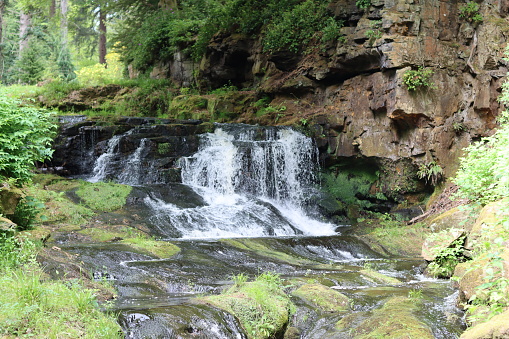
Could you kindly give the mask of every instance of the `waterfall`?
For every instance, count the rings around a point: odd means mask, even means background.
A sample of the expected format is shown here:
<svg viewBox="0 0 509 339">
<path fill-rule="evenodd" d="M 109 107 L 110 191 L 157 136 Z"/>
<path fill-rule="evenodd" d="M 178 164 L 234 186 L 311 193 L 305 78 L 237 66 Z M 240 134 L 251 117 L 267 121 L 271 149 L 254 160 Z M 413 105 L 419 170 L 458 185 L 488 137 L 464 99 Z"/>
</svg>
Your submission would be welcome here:
<svg viewBox="0 0 509 339">
<path fill-rule="evenodd" d="M 111 138 L 108 142 L 107 148 L 106 152 L 99 156 L 95 163 L 93 170 L 92 175 L 87 181 L 94 182 L 98 182 L 107 179 L 108 171 L 111 163 L 114 159 L 117 153 L 116 153 L 121 138 L 120 134 Z"/>
<path fill-rule="evenodd" d="M 307 235 L 327 235 L 334 234 L 333 225 L 323 223 L 310 217 L 313 211 L 308 201 L 313 192 L 317 167 L 317 150 L 311 139 L 287 127 L 262 127 L 242 125 L 219 125 L 214 132 L 202 135 L 198 152 L 192 156 L 181 158 L 179 164 L 182 169 L 182 183 L 190 186 L 202 197 L 205 204 L 191 208 L 182 208 L 155 197 L 149 197 L 145 199 L 146 204 L 151 207 L 154 213 L 152 221 L 163 232 L 185 238 Z"/>
</svg>

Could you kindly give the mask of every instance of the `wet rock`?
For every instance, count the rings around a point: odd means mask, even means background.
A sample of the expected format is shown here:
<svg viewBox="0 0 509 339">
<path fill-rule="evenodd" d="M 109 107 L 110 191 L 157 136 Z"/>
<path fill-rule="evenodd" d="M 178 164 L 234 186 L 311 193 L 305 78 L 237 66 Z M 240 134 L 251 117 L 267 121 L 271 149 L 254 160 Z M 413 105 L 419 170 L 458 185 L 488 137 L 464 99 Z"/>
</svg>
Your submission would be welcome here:
<svg viewBox="0 0 509 339">
<path fill-rule="evenodd" d="M 320 284 L 305 284 L 292 292 L 292 295 L 300 298 L 322 312 L 344 312 L 350 310 L 350 299 L 343 294 L 335 290 Z"/>
<path fill-rule="evenodd" d="M 0 190 L 0 212 L 5 215 L 13 215 L 15 211 L 17 205 L 23 195 L 20 189 L 7 187 L 2 187 Z"/>
<path fill-rule="evenodd" d="M 360 271 L 361 274 L 365 276 L 368 280 L 370 280 L 375 283 L 380 284 L 396 285 L 400 285 L 402 282 L 396 278 L 388 276 L 378 272 L 371 269 L 365 269 Z"/>
<path fill-rule="evenodd" d="M 417 318 L 416 314 L 418 307 L 416 302 L 406 297 L 393 297 L 386 302 L 381 308 L 374 310 L 372 314 L 360 322 L 353 320 L 363 315 L 355 314 L 349 317 L 345 317 L 336 324 L 336 328 L 341 329 L 346 329 L 351 328 L 350 333 L 353 333 L 355 338 L 376 338 L 380 337 L 387 338 L 435 338 L 429 327 Z"/>
</svg>

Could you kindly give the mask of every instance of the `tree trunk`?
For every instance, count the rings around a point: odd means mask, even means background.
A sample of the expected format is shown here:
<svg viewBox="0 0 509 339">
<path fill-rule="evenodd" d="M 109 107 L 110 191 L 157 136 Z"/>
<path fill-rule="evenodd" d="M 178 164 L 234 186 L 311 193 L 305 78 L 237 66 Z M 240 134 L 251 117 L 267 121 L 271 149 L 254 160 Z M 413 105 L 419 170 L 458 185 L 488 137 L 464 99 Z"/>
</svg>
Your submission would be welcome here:
<svg viewBox="0 0 509 339">
<path fill-rule="evenodd" d="M 68 39 L 68 20 L 67 16 L 68 12 L 68 1 L 66 0 L 60 0 L 61 20 L 60 24 L 61 36 L 61 45 L 63 49 L 67 47 Z"/>
<path fill-rule="evenodd" d="M 4 69 L 4 59 L 3 40 L 3 30 L 4 22 L 3 18 L 5 10 L 6 2 L 5 0 L 0 0 L 0 83 L 1 83 L 3 79 Z"/>
<path fill-rule="evenodd" d="M 28 47 L 29 38 L 28 40 L 28 34 L 31 23 L 31 19 L 30 15 L 23 12 L 21 12 L 20 14 L 20 18 L 19 39 L 20 37 L 19 44 L 19 53 L 21 56 L 22 52 Z"/>
<path fill-rule="evenodd" d="M 49 15 L 50 18 L 53 18 L 55 16 L 56 12 L 56 0 L 50 0 Z"/>
<path fill-rule="evenodd" d="M 107 51 L 106 46 L 106 34 L 107 30 L 106 25 L 106 14 L 103 8 L 100 8 L 99 13 L 99 63 L 104 64 L 106 68 L 107 67 L 106 62 L 106 55 Z"/>
</svg>

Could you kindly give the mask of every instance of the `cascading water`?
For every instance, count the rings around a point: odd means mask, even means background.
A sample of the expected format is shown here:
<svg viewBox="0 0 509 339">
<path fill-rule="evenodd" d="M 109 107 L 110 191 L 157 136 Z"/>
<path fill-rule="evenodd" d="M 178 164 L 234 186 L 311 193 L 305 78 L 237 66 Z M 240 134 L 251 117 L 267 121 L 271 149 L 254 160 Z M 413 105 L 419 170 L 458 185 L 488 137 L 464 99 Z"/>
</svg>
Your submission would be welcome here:
<svg viewBox="0 0 509 339">
<path fill-rule="evenodd" d="M 240 274 L 257 275 L 261 272 L 276 272 L 296 286 L 303 284 L 321 284 L 345 294 L 353 307 L 348 313 L 326 312 L 297 297 L 291 297 L 297 309 L 287 326 L 298 328 L 305 339 L 338 338 L 345 339 L 358 337 L 357 327 L 364 322 L 370 323 L 372 313 L 380 311 L 387 302 L 421 291 L 422 297 L 414 317 L 431 329 L 435 338 L 447 339 L 459 336 L 463 323 L 455 302 L 457 293 L 448 282 L 425 277 L 422 273 L 422 261 L 418 258 L 388 258 L 373 251 L 358 238 L 349 236 L 346 230 L 337 235 L 333 225 L 321 222 L 313 208 L 315 176 L 318 167 L 316 149 L 311 139 L 289 128 L 239 125 L 216 125 L 213 133 L 200 134 L 206 130 L 191 126 L 129 125 L 115 130 L 107 141 L 100 129 L 87 128 L 84 148 L 88 154 L 103 153 L 96 159 L 91 181 L 112 180 L 134 186 L 128 202 L 122 210 L 97 215 L 87 227 L 123 229 L 128 225 L 158 238 L 169 240 L 181 250 L 171 257 L 159 256 L 129 245 L 129 241 L 110 241 L 102 243 L 74 243 L 75 237 L 65 237 L 67 244 L 57 244 L 60 248 L 79 255 L 80 260 L 98 277 L 107 277 L 115 283 L 119 294 L 114 306 L 128 339 L 180 337 L 221 338 L 246 338 L 245 331 L 234 316 L 210 306 L 189 300 L 203 293 L 218 293 L 226 287 L 233 276 Z M 162 184 L 160 169 L 178 172 L 180 167 L 182 185 L 175 179 Z M 391 283 L 374 275 L 370 271 L 399 280 Z M 338 327 L 338 321 L 345 316 L 350 317 L 345 328 Z"/>
<path fill-rule="evenodd" d="M 316 148 L 311 139 L 289 128 L 263 128 L 252 126 L 221 125 L 212 133 L 208 133 L 202 136 L 200 150 L 192 156 L 180 159 L 179 163 L 182 169 L 182 182 L 190 186 L 202 197 L 205 204 L 190 208 L 182 208 L 154 197 L 148 197 L 144 200 L 154 211 L 153 221 L 164 234 L 167 229 L 182 238 L 203 238 L 305 235 L 330 235 L 335 233 L 333 225 L 320 222 L 309 216 L 314 212 L 309 204 L 315 182 L 314 174 L 317 168 Z"/>
</svg>

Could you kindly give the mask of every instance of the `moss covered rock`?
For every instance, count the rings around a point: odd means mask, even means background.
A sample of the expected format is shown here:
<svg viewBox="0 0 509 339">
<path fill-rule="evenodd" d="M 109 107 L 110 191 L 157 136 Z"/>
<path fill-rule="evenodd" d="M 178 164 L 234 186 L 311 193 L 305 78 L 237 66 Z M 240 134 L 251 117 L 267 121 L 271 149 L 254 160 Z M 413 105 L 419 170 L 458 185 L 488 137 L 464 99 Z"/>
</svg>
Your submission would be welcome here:
<svg viewBox="0 0 509 339">
<path fill-rule="evenodd" d="M 295 307 L 292 303 L 288 295 L 284 292 L 282 281 L 277 274 L 265 273 L 252 282 L 246 282 L 239 279 L 235 285 L 220 295 L 217 295 L 198 298 L 197 301 L 207 303 L 222 309 L 232 314 L 238 318 L 242 326 L 246 331 L 248 338 L 273 338 L 283 336 L 286 327 L 289 321 L 289 317 Z"/>
<path fill-rule="evenodd" d="M 371 269 L 364 269 L 359 272 L 360 273 L 364 276 L 364 277 L 373 282 L 378 284 L 397 285 L 401 284 L 401 281 L 396 278 L 388 276 L 378 272 Z"/>
<path fill-rule="evenodd" d="M 291 294 L 302 299 L 309 304 L 310 304 L 319 310 L 325 312 L 343 312 L 350 309 L 350 301 L 348 297 L 335 290 L 320 284 L 307 284 L 300 287 Z"/>
<path fill-rule="evenodd" d="M 345 317 L 337 323 L 336 328 L 341 329 L 350 328 L 354 338 L 363 339 L 385 338 L 398 339 L 418 338 L 421 339 L 434 338 L 434 335 L 428 326 L 417 318 L 415 314 L 418 308 L 418 306 L 415 301 L 406 297 L 393 297 L 386 302 L 383 307 L 374 311 L 371 316 L 359 323 L 350 317 Z M 355 328 L 351 328 L 354 323 Z"/>
<path fill-rule="evenodd" d="M 462 334 L 460 338 L 463 339 L 509 339 L 509 310 L 492 318 L 488 322 L 482 323 L 472 327 Z"/>
</svg>

